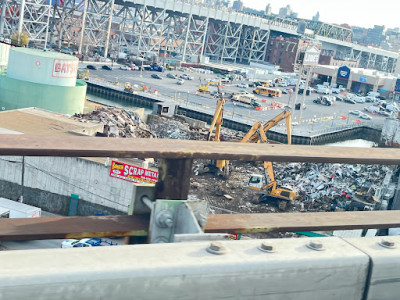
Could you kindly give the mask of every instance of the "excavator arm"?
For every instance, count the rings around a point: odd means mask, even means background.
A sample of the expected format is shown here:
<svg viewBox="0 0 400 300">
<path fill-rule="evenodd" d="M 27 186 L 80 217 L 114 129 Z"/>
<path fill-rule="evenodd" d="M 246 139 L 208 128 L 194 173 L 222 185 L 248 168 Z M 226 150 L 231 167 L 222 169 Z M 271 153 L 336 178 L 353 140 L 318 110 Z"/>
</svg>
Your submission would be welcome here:
<svg viewBox="0 0 400 300">
<path fill-rule="evenodd" d="M 270 129 L 275 126 L 284 119 L 286 119 L 286 126 L 287 132 L 288 144 L 291 144 L 291 124 L 292 120 L 291 119 L 291 115 L 290 111 L 286 110 L 281 113 L 263 125 L 263 129 L 264 133 L 268 131 Z M 249 141 L 254 142 L 258 142 L 259 138 L 259 136 L 253 132 L 252 136 L 248 139 Z"/>
</svg>

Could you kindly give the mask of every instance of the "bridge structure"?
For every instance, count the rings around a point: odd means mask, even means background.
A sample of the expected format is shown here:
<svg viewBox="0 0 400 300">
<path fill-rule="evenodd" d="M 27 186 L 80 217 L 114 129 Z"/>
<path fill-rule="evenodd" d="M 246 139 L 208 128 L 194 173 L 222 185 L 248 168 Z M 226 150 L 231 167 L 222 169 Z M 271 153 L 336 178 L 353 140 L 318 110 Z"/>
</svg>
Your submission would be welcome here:
<svg viewBox="0 0 400 300">
<path fill-rule="evenodd" d="M 0 37 L 10 38 L 13 33 L 25 31 L 29 34 L 31 42 L 41 47 L 54 43 L 60 47 L 63 43 L 74 46 L 83 54 L 95 49 L 100 49 L 103 56 L 116 56 L 120 51 L 139 56 L 149 53 L 174 57 L 183 61 L 189 61 L 200 55 L 208 56 L 212 61 L 223 62 L 237 62 L 244 63 L 264 61 L 270 33 L 298 36 L 297 30 L 299 21 L 275 17 L 265 17 L 247 14 L 230 10 L 210 7 L 197 0 L 35 0 L 0 0 Z M 394 72 L 399 54 L 380 49 L 362 46 L 351 42 L 352 34 L 351 29 L 335 25 L 312 21 L 306 21 L 306 28 L 311 30 L 313 34 L 305 36 L 321 41 L 323 49 L 332 51 L 343 59 L 360 59 L 360 67 L 376 69 L 390 73 Z"/>
</svg>

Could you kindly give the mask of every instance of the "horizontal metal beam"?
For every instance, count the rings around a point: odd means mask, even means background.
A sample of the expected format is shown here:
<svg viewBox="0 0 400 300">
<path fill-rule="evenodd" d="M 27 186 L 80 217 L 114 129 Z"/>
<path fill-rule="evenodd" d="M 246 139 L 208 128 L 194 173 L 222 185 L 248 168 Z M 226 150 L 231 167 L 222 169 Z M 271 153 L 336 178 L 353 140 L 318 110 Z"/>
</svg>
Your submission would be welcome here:
<svg viewBox="0 0 400 300">
<path fill-rule="evenodd" d="M 214 232 L 241 233 L 274 232 L 316 231 L 333 230 L 374 229 L 400 227 L 400 216 L 399 211 L 354 211 L 352 212 L 297 213 L 261 214 L 230 214 L 208 215 L 207 224 L 205 228 L 205 232 L 213 233 Z"/>
<path fill-rule="evenodd" d="M 400 153 L 399 149 L 375 148 L 358 148 L 315 146 L 283 145 L 258 144 L 227 142 L 216 142 L 160 139 L 133 139 L 68 136 L 54 136 L 0 135 L 0 155 L 47 156 L 82 157 L 115 157 L 122 158 L 127 157 L 180 159 L 184 158 L 207 159 L 219 159 L 251 161 L 300 162 L 341 163 L 383 164 L 387 165 L 400 164 Z"/>
<path fill-rule="evenodd" d="M 312 231 L 387 228 L 400 227 L 400 214 L 396 211 L 358 211 L 360 212 L 300 213 L 258 214 L 226 214 L 208 215 L 205 233 L 245 233 L 278 232 Z M 84 217 L 27 218 L 15 219 L 0 219 L 0 241 L 11 240 L 29 240 L 71 238 L 122 236 L 148 236 L 149 215 L 136 215 L 130 216 L 120 215 L 118 216 Z"/>
<path fill-rule="evenodd" d="M 52 239 L 73 238 L 78 239 L 86 237 L 104 237 L 117 236 L 121 237 L 134 236 L 147 236 L 149 225 L 149 215 L 116 215 L 114 216 L 96 216 L 74 217 L 57 217 L 35 218 L 18 218 L 12 219 L 0 218 L 0 241 L 13 240 L 33 240 Z"/>
</svg>

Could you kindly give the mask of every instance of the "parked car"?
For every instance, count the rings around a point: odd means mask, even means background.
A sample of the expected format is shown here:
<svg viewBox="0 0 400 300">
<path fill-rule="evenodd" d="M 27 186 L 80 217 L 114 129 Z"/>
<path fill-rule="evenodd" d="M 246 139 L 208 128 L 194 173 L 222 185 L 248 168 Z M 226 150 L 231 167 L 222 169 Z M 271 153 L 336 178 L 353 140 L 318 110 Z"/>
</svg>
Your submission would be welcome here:
<svg viewBox="0 0 400 300">
<path fill-rule="evenodd" d="M 180 77 L 177 81 L 178 86 L 179 85 L 183 85 L 184 84 L 184 80 L 181 78 Z"/>
<path fill-rule="evenodd" d="M 156 74 L 152 74 L 151 77 L 157 79 L 162 79 L 162 77 L 160 75 Z"/>
<path fill-rule="evenodd" d="M 248 85 L 244 83 L 239 83 L 238 82 L 237 87 L 242 88 L 248 88 Z"/>
<path fill-rule="evenodd" d="M 169 73 L 165 76 L 172 79 L 177 79 L 177 76 L 173 74 Z"/>
<path fill-rule="evenodd" d="M 87 65 L 87 69 L 93 70 L 97 70 L 97 67 L 94 65 Z"/>
<path fill-rule="evenodd" d="M 365 97 L 359 96 L 355 97 L 351 100 L 353 100 L 357 103 L 365 103 L 366 99 L 365 101 Z"/>
<path fill-rule="evenodd" d="M 113 68 L 111 66 L 107 65 L 103 65 L 101 68 L 105 70 L 113 70 Z"/>
<path fill-rule="evenodd" d="M 194 78 L 194 77 L 187 74 L 183 74 L 178 78 L 181 78 L 187 80 L 193 80 Z"/>
<path fill-rule="evenodd" d="M 358 110 L 353 110 L 348 113 L 354 115 L 359 116 L 361 113 L 362 115 L 362 112 Z"/>
<path fill-rule="evenodd" d="M 288 85 L 286 81 L 282 81 L 284 82 L 279 82 L 278 85 L 280 87 L 287 87 Z"/>
<path fill-rule="evenodd" d="M 339 94 L 340 95 L 336 95 L 335 97 L 337 101 L 342 101 L 343 102 L 345 100 L 343 96 Z"/>
<path fill-rule="evenodd" d="M 62 242 L 61 247 L 61 248 L 65 248 L 84 247 L 88 247 L 101 246 L 101 239 L 97 238 L 85 238 L 80 240 L 72 239 L 68 239 Z"/>
<path fill-rule="evenodd" d="M 376 98 L 371 96 L 366 96 L 365 98 L 365 102 L 369 102 L 368 103 L 372 102 L 372 103 L 376 101 Z"/>
<path fill-rule="evenodd" d="M 373 119 L 368 115 L 366 114 L 361 112 L 359 115 L 359 117 L 363 119 L 369 120 Z"/>
<path fill-rule="evenodd" d="M 130 70 L 132 69 L 128 66 L 123 66 L 125 65 L 119 67 L 121 68 L 119 69 L 124 70 Z"/>
<path fill-rule="evenodd" d="M 368 112 L 375 113 L 379 113 L 380 111 L 379 107 L 375 106 L 371 106 L 373 105 L 366 107 L 363 109 Z"/>
<path fill-rule="evenodd" d="M 352 104 L 356 104 L 357 103 L 353 100 L 348 98 L 346 98 L 345 97 L 344 102 Z"/>
<path fill-rule="evenodd" d="M 384 110 L 380 110 L 382 111 L 379 111 L 379 115 L 380 114 L 387 117 L 390 116 L 390 113 Z"/>
</svg>

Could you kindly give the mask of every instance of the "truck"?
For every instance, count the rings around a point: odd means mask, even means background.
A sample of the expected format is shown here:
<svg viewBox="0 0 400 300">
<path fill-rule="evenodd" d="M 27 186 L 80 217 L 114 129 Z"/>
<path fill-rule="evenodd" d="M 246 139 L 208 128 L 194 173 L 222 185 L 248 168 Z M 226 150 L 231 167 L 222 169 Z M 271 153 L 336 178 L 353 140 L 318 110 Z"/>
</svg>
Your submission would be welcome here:
<svg viewBox="0 0 400 300">
<path fill-rule="evenodd" d="M 317 98 L 318 99 L 313 100 L 313 103 L 329 106 L 331 106 L 333 102 L 333 100 L 329 97 L 325 96 L 321 96 Z"/>
<path fill-rule="evenodd" d="M 248 104 L 254 107 L 261 107 L 260 103 L 257 100 L 257 98 L 250 94 L 233 94 L 231 98 L 232 101 L 236 101 L 242 103 Z"/>
<path fill-rule="evenodd" d="M 15 201 L 8 199 L 4 198 L 0 198 L 0 210 L 2 211 L 2 215 L 7 215 L 7 210 L 8 212 L 8 218 L 27 218 L 40 217 L 41 215 L 41 208 L 36 207 Z"/>
<path fill-rule="evenodd" d="M 150 64 L 150 69 L 151 71 L 164 72 L 165 70 L 165 68 L 161 66 L 160 66 L 157 64 L 152 64 L 151 66 Z"/>
<path fill-rule="evenodd" d="M 324 94 L 331 94 L 332 92 L 332 91 L 328 86 L 322 85 L 318 85 L 316 91 L 317 93 Z"/>
</svg>

